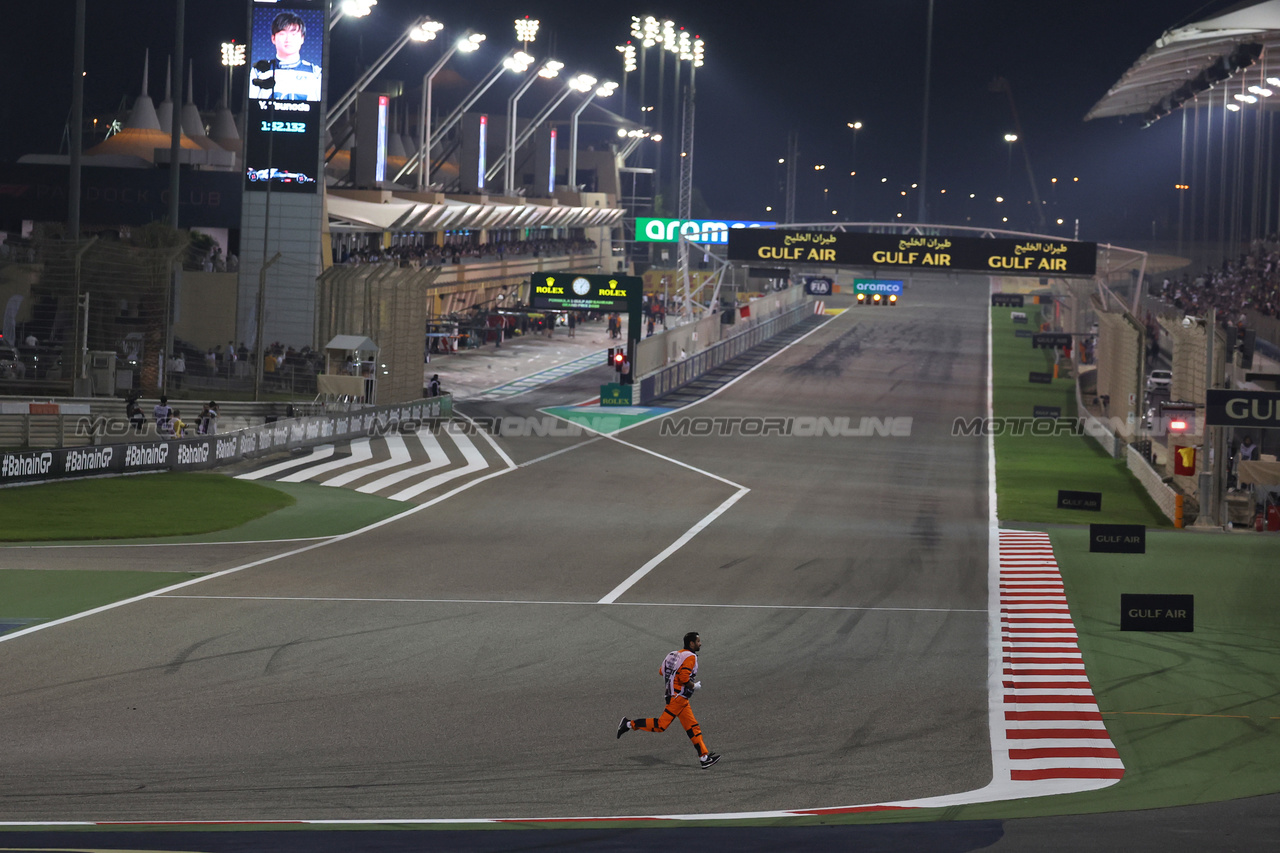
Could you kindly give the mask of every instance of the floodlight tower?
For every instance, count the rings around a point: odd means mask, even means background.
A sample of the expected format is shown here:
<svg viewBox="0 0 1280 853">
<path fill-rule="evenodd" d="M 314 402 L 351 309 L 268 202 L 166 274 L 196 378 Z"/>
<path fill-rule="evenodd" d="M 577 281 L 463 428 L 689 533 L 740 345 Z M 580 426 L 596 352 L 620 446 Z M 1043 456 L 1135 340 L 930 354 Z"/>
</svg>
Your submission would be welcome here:
<svg viewBox="0 0 1280 853">
<path fill-rule="evenodd" d="M 432 99 L 431 94 L 431 85 L 434 78 L 456 52 L 470 53 L 476 51 L 485 39 L 485 35 L 477 33 L 470 33 L 456 41 L 424 76 L 421 103 L 419 146 L 416 158 L 411 158 L 396 176 L 396 181 L 414 167 L 418 170 L 417 189 L 424 192 L 428 185 L 425 163 L 429 162 L 432 137 L 431 122 Z"/>
<path fill-rule="evenodd" d="M 553 59 L 545 62 L 535 75 L 530 75 L 509 98 L 507 114 L 507 130 L 508 144 L 503 157 L 504 169 L 504 196 L 510 197 L 514 191 L 515 150 L 517 134 L 516 130 L 517 112 L 517 105 L 520 98 L 538 78 L 551 79 L 557 77 L 564 64 Z M 522 22 L 517 21 L 517 26 Z"/>
<path fill-rule="evenodd" d="M 516 19 L 514 22 L 517 41 L 521 42 L 522 50 L 527 51 L 528 45 L 535 40 L 540 25 L 540 21 L 536 19 L 532 19 L 527 15 L 522 19 Z"/>
<path fill-rule="evenodd" d="M 586 97 L 572 114 L 571 120 L 570 149 L 567 184 L 572 189 L 576 184 L 578 145 L 578 124 L 580 115 L 595 97 L 610 97 L 618 87 L 617 82 L 605 82 Z"/>
</svg>

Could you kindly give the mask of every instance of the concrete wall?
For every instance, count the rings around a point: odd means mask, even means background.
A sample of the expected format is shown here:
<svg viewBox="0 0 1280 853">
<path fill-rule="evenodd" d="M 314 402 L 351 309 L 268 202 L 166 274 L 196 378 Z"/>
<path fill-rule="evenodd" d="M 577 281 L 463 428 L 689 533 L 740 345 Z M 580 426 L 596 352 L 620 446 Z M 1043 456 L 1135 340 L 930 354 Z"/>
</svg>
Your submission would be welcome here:
<svg viewBox="0 0 1280 853">
<path fill-rule="evenodd" d="M 1144 347 L 1143 332 L 1132 324 L 1125 314 L 1103 313 L 1098 315 L 1099 330 L 1097 352 L 1098 366 L 1098 396 L 1107 395 L 1110 399 L 1106 412 L 1109 417 L 1124 417 L 1129 424 L 1136 426 L 1140 420 L 1145 380 L 1143 370 Z"/>
</svg>

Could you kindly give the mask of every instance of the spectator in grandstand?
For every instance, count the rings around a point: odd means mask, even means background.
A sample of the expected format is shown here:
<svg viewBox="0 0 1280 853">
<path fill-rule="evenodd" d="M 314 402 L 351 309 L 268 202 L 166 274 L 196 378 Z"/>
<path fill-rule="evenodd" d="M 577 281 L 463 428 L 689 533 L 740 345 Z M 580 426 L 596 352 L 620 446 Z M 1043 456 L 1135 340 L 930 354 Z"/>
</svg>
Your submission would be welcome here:
<svg viewBox="0 0 1280 853">
<path fill-rule="evenodd" d="M 135 433 L 141 434 L 145 428 L 145 415 L 138 402 L 138 397 L 130 395 L 126 400 L 126 415 Z"/>
<path fill-rule="evenodd" d="M 153 415 L 157 432 L 163 434 L 167 434 L 171 432 L 171 422 L 174 412 L 173 408 L 169 406 L 167 396 L 162 395 L 159 399 L 158 403 L 153 409 Z"/>
</svg>

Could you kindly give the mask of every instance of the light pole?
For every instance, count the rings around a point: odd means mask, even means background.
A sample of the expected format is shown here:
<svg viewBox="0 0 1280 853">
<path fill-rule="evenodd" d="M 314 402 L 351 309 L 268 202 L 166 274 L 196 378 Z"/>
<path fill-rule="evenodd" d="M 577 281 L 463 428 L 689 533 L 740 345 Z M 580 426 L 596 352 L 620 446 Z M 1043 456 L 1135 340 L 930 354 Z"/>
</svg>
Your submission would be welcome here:
<svg viewBox="0 0 1280 853">
<path fill-rule="evenodd" d="M 504 71 L 511 71 L 518 74 L 525 72 L 534 61 L 533 57 L 514 47 L 487 74 L 482 80 L 445 119 L 438 131 L 434 131 L 434 136 L 442 136 L 448 134 L 480 97 L 494 84 Z M 431 164 L 428 156 L 427 161 L 427 183 L 430 183 Z M 403 175 L 403 169 L 401 175 L 397 175 L 397 179 Z M 408 164 L 404 167 L 407 171 Z"/>
<path fill-rule="evenodd" d="M 580 115 L 595 97 L 610 97 L 619 85 L 613 82 L 606 82 L 585 98 L 572 114 L 571 119 L 570 150 L 567 183 L 571 190 L 576 186 L 578 142 L 578 125 Z"/>
<path fill-rule="evenodd" d="M 595 77 L 585 74 L 580 74 L 569 80 L 558 94 L 551 99 L 528 123 L 526 127 L 514 141 L 512 147 L 512 163 L 514 167 L 514 152 L 520 149 L 532 138 L 538 127 L 542 125 L 550 116 L 557 106 L 565 100 L 572 91 L 587 92 L 597 82 Z M 486 180 L 494 176 L 496 166 L 486 174 Z"/>
<path fill-rule="evenodd" d="M 1007 188 L 1011 193 L 1012 189 L 1012 170 L 1011 166 L 1013 145 L 1018 141 L 1018 137 L 1016 133 L 1005 133 L 1003 137 L 1004 141 L 1008 144 L 1007 183 Z"/>
<path fill-rule="evenodd" d="M 246 55 L 247 45 L 234 42 L 221 43 L 221 64 L 227 68 L 227 92 L 231 92 L 233 88 L 233 72 L 236 67 L 244 66 L 247 62 Z"/>
<path fill-rule="evenodd" d="M 415 20 L 414 24 L 399 36 L 395 42 L 382 54 L 345 94 L 332 105 L 326 114 L 325 129 L 331 129 L 345 110 L 354 102 L 359 94 L 374 80 L 409 41 L 423 42 L 432 40 L 443 25 L 423 15 Z"/>
<path fill-rule="evenodd" d="M 846 221 L 852 221 L 854 206 L 854 200 L 856 193 L 856 148 L 858 131 L 862 129 L 863 125 L 862 121 L 854 120 L 856 121 L 846 123 L 852 134 L 852 154 L 850 176 L 850 204 Z"/>
<path fill-rule="evenodd" d="M 509 98 L 507 114 L 507 131 L 508 143 L 504 157 L 505 170 L 504 183 L 504 197 L 511 197 L 514 191 L 514 172 L 516 163 L 515 151 L 517 134 L 516 129 L 517 105 L 520 98 L 538 78 L 554 79 L 565 65 L 557 60 L 547 60 L 537 74 L 528 77 Z M 517 21 L 517 26 L 522 22 Z"/>
<path fill-rule="evenodd" d="M 627 106 L 627 85 L 629 74 L 637 69 L 635 45 L 628 41 L 623 45 L 618 45 L 614 47 L 622 54 L 623 66 L 622 102 L 621 113 L 626 118 Z"/>
<path fill-rule="evenodd" d="M 428 168 L 425 164 L 430 162 L 431 132 L 431 111 L 432 107 L 431 84 L 433 79 L 455 53 L 461 51 L 467 53 L 476 51 L 485 39 L 483 34 L 471 33 L 456 41 L 424 76 L 421 103 L 419 146 L 417 161 L 418 176 L 417 187 L 420 192 L 425 190 L 428 184 L 426 176 Z"/>
</svg>

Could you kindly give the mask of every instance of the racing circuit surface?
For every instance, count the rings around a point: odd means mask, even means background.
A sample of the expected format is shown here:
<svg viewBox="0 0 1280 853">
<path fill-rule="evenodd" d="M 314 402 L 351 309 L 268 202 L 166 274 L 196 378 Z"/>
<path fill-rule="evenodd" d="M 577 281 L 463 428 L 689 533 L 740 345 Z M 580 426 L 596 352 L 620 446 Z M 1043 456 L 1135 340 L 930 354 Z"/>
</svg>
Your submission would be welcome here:
<svg viewBox="0 0 1280 853">
<path fill-rule="evenodd" d="M 916 279 L 898 308 L 848 310 L 717 395 L 670 418 L 847 418 L 853 433 L 866 417 L 909 426 L 909 435 L 749 435 L 721 419 L 711 435 L 673 434 L 656 419 L 619 434 L 497 439 L 508 459 L 455 495 L 350 537 L 243 548 L 245 563 L 280 556 L 188 587 L 14 638 L 0 656 L 6 766 L 0 785 L 7 820 L 375 820 L 551 817 L 753 812 L 882 802 L 972 790 L 991 780 L 987 680 L 988 481 L 985 441 L 950 437 L 952 420 L 986 412 L 987 278 Z M 663 705 L 658 663 L 689 629 L 702 632 L 701 690 L 692 701 L 710 748 L 725 758 L 703 773 L 683 732 L 614 734 L 620 716 L 657 716 Z M 509 401 L 457 406 L 465 415 L 532 415 L 542 406 L 580 403 L 592 381 L 577 377 Z M 225 569 L 227 545 L 129 551 L 130 568 Z"/>
</svg>

